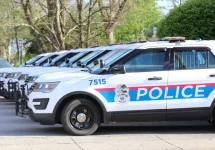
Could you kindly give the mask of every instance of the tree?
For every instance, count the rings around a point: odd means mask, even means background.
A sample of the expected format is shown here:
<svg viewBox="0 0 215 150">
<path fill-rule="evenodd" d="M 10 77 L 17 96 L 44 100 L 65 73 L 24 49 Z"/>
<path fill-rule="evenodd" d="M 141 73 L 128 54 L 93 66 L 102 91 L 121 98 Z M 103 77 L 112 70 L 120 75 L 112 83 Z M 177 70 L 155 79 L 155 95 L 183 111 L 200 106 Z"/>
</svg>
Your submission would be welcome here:
<svg viewBox="0 0 215 150">
<path fill-rule="evenodd" d="M 103 20 L 105 29 L 109 44 L 115 43 L 114 42 L 114 30 L 117 22 L 119 18 L 123 11 L 123 7 L 124 8 L 127 1 L 128 0 L 110 0 L 106 1 L 102 0 L 98 0 L 98 4 L 100 9 L 102 20 Z"/>
<path fill-rule="evenodd" d="M 210 40 L 215 38 L 215 19 L 214 21 L 215 15 L 214 11 L 215 9 L 214 0 L 190 0 L 185 3 L 179 7 L 175 7 L 169 14 L 168 16 L 161 21 L 158 27 L 158 35 L 159 37 L 172 36 L 185 36 L 187 40 L 188 39 L 192 39 L 194 40 L 198 38 Z"/>
<path fill-rule="evenodd" d="M 128 5 L 125 10 L 125 11 L 120 18 L 120 20 L 118 26 L 117 26 L 115 31 L 116 41 L 118 42 L 127 41 L 131 41 L 146 40 L 146 32 L 148 32 L 148 30 L 152 30 L 151 27 L 152 26 L 158 22 L 161 18 L 161 13 L 156 4 L 155 0 L 149 0 L 151 1 L 145 0 L 132 0 L 134 1 L 128 3 Z"/>
</svg>

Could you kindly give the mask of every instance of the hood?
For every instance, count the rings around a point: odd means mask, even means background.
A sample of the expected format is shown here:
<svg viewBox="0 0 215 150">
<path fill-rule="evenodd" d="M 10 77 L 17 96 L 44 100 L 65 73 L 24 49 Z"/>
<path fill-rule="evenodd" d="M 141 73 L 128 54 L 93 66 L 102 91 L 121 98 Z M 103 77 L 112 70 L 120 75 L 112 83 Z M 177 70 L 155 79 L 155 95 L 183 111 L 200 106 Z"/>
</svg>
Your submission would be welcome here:
<svg viewBox="0 0 215 150">
<path fill-rule="evenodd" d="M 89 77 L 93 75 L 87 72 L 81 72 L 83 71 L 79 72 L 79 71 L 77 72 L 69 72 L 53 73 L 47 74 L 40 76 L 39 75 L 39 79 L 38 77 L 35 82 L 51 82 L 66 81 L 74 79 L 77 80 L 83 79 Z"/>
<path fill-rule="evenodd" d="M 39 76 L 45 74 L 53 73 L 56 72 L 60 72 L 66 70 L 68 70 L 68 68 L 53 68 L 55 69 L 51 68 L 53 69 L 46 68 L 48 69 L 44 69 L 39 71 L 33 71 L 28 75 L 31 76 Z"/>
<path fill-rule="evenodd" d="M 32 72 L 28 75 L 32 76 L 36 76 L 47 75 L 53 75 L 53 73 L 57 73 L 54 75 L 56 75 L 69 72 L 75 72 L 80 71 L 85 69 L 77 68 L 59 68 L 57 69 L 47 70 Z"/>
</svg>

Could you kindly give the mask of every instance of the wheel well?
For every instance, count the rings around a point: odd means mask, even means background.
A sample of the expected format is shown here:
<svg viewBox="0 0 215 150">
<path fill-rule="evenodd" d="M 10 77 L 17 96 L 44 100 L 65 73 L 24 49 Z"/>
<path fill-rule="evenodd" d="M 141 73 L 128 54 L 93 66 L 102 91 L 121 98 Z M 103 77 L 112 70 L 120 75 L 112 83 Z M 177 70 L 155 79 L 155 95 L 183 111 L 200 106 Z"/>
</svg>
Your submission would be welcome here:
<svg viewBox="0 0 215 150">
<path fill-rule="evenodd" d="M 101 116 L 102 117 L 100 119 L 102 124 L 104 121 L 103 110 L 101 106 L 97 101 L 98 100 L 94 100 L 96 99 L 90 96 L 81 94 L 76 94 L 78 95 L 72 95 L 64 99 L 60 104 L 57 109 L 55 117 L 55 122 L 57 123 L 61 123 L 61 113 L 64 107 L 67 103 L 79 98 L 81 98 L 90 99 L 98 108 L 100 112 Z"/>
<path fill-rule="evenodd" d="M 214 120 L 215 118 L 215 106 L 213 106 L 212 112 L 212 116 L 211 116 Z"/>
</svg>

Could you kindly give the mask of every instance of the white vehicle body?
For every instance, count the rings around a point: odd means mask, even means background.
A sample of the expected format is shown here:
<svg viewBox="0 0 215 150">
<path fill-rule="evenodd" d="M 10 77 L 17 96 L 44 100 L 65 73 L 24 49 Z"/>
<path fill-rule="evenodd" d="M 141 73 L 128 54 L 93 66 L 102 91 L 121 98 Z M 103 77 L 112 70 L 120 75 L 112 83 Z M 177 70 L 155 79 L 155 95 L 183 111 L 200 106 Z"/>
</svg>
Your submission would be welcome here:
<svg viewBox="0 0 215 150">
<path fill-rule="evenodd" d="M 215 41 L 191 41 L 170 43 L 171 42 L 147 42 L 122 56 L 117 61 L 109 63 L 103 68 L 97 70 L 90 73 L 86 72 L 64 73 L 63 76 L 52 76 L 44 75 L 35 80 L 37 84 L 33 91 L 28 96 L 29 99 L 28 104 L 31 118 L 43 124 L 51 124 L 60 123 L 60 119 L 64 127 L 70 133 L 80 135 L 92 134 L 97 128 L 97 126 L 88 130 L 81 130 L 77 129 L 86 120 L 86 116 L 83 111 L 77 115 L 76 122 L 78 125 L 66 121 L 68 116 L 61 113 L 68 114 L 67 110 L 73 112 L 72 108 L 73 104 L 78 106 L 82 103 L 92 108 L 99 107 L 95 111 L 92 109 L 95 118 L 99 116 L 95 114 L 99 109 L 101 116 L 99 123 L 124 122 L 158 121 L 208 120 L 214 121 L 215 117 L 213 114 L 215 101 Z M 113 68 L 118 64 L 123 65 L 126 71 L 119 67 Z M 114 70 L 119 71 L 123 72 L 111 74 L 110 70 Z"/>
</svg>

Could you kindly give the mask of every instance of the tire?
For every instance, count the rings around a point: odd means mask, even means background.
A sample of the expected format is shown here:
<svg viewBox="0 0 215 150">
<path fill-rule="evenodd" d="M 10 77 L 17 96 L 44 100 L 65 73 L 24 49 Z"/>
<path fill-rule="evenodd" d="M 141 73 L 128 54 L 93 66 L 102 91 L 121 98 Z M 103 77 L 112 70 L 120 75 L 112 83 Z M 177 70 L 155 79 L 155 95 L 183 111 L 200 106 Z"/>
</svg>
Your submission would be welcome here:
<svg viewBox="0 0 215 150">
<path fill-rule="evenodd" d="M 88 100 L 84 99 L 76 99 L 76 100 L 68 102 L 63 109 L 61 115 L 61 122 L 64 128 L 69 134 L 73 135 L 84 136 L 93 134 L 98 128 L 100 123 L 100 113 L 98 108 L 95 104 Z M 81 121 L 79 115 L 82 116 Z M 83 113 L 86 116 L 84 117 L 83 118 Z M 85 122 L 83 122 L 84 120 L 85 118 Z M 78 119 L 79 116 L 79 121 Z"/>
<path fill-rule="evenodd" d="M 210 123 L 210 124 L 215 126 L 215 120 L 213 119 L 207 121 Z"/>
<path fill-rule="evenodd" d="M 11 99 L 7 96 L 3 96 L 6 100 L 10 100 Z"/>
</svg>

